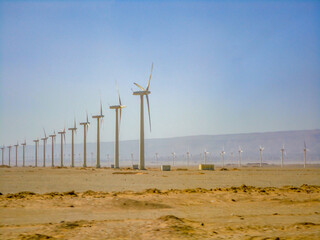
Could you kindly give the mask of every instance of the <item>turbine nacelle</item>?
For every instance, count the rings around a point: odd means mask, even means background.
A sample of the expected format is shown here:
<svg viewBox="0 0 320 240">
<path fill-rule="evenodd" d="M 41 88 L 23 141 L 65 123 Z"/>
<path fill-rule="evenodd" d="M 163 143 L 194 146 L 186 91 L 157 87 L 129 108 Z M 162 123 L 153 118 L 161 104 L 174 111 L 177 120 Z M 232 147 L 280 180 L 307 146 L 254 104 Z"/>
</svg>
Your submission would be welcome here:
<svg viewBox="0 0 320 240">
<path fill-rule="evenodd" d="M 108 107 L 110 108 L 108 109 L 121 109 L 127 107 L 124 105 L 113 105 Z"/>
<path fill-rule="evenodd" d="M 152 92 L 150 91 L 137 91 L 133 92 L 133 95 L 148 95 Z"/>
</svg>

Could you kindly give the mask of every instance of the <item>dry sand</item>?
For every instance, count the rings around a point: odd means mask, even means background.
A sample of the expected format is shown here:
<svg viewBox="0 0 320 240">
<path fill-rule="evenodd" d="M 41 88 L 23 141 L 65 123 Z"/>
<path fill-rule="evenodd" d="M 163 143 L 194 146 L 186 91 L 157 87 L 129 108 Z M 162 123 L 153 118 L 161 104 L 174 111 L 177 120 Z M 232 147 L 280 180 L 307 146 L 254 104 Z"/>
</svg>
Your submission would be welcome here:
<svg viewBox="0 0 320 240">
<path fill-rule="evenodd" d="M 307 169 L 287 168 L 283 169 L 273 168 L 252 168 L 230 169 L 226 171 L 199 171 L 194 169 L 166 172 L 155 170 L 141 171 L 81 168 L 72 169 L 68 168 L 0 168 L 0 235 L 0 239 L 320 239 L 320 171 L 318 167 Z"/>
</svg>

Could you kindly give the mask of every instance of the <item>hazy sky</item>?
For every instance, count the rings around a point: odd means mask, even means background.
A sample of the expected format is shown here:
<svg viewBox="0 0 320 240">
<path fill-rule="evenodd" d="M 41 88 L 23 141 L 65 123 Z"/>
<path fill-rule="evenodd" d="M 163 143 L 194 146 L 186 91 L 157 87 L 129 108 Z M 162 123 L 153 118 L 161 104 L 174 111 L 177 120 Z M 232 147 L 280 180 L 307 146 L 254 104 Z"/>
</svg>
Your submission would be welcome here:
<svg viewBox="0 0 320 240">
<path fill-rule="evenodd" d="M 99 103 L 101 95 L 105 117 L 100 141 L 114 141 L 114 111 L 108 110 L 109 104 L 117 104 L 115 81 L 118 82 L 122 100 L 127 107 L 123 112 L 120 135 L 120 140 L 139 139 L 139 97 L 132 95 L 131 88 L 136 89 L 133 82 L 146 86 L 152 62 L 154 66 L 150 89 L 152 132 L 146 131 L 146 138 L 157 138 L 204 134 L 218 134 L 313 129 L 320 128 L 320 1 L 113 1 L 1 1 L 0 58 L 0 144 L 13 144 L 26 138 L 29 143 L 37 137 L 43 137 L 43 127 L 49 133 L 72 125 L 74 117 L 79 121 L 84 121 L 86 108 L 90 115 L 99 113 Z M 94 142 L 96 137 L 96 121 L 90 118 L 92 122 L 87 141 Z M 82 143 L 83 128 L 80 128 L 75 140 Z M 149 128 L 145 113 L 145 129 Z M 70 132 L 66 137 L 70 142 Z"/>
</svg>

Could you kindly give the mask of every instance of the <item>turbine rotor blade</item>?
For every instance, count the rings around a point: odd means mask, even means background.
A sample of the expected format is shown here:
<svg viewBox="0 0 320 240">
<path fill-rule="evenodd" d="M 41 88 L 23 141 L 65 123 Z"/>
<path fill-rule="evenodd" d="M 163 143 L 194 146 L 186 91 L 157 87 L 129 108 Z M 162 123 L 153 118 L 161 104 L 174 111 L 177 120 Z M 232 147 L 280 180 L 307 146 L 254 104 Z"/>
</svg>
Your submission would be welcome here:
<svg viewBox="0 0 320 240">
<path fill-rule="evenodd" d="M 137 83 L 133 83 L 143 91 L 145 91 L 145 89 L 138 84 Z"/>
<path fill-rule="evenodd" d="M 149 119 L 150 133 L 151 131 L 151 121 L 150 112 L 149 99 L 147 94 L 146 96 L 148 111 Z"/>
<path fill-rule="evenodd" d="M 148 84 L 146 90 L 147 92 L 149 90 L 150 82 L 152 76 L 153 66 L 153 62 L 152 65 L 150 75 L 148 82 Z"/>
<path fill-rule="evenodd" d="M 100 115 L 102 116 L 103 115 L 102 112 L 102 103 L 100 98 Z"/>
</svg>

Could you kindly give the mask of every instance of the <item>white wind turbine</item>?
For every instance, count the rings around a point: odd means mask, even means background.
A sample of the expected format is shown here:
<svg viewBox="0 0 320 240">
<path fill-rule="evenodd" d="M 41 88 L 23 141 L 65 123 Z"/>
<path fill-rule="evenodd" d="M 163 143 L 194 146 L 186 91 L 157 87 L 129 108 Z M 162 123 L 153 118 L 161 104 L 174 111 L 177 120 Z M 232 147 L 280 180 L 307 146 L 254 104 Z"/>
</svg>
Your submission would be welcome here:
<svg viewBox="0 0 320 240">
<path fill-rule="evenodd" d="M 72 147 L 71 151 L 72 149 L 71 154 L 71 167 L 74 167 L 74 133 L 75 133 L 77 129 L 76 124 L 76 119 L 74 119 L 74 127 L 72 128 L 68 128 L 68 131 L 69 129 L 72 133 Z"/>
<path fill-rule="evenodd" d="M 120 96 L 118 86 L 117 89 L 119 105 L 115 105 L 108 107 L 111 109 L 115 109 L 115 116 L 116 114 L 115 123 L 115 143 L 114 160 L 114 168 L 119 168 L 119 127 L 121 123 L 122 108 L 124 108 L 127 106 L 123 105 L 122 105 Z"/>
<path fill-rule="evenodd" d="M 4 144 L 1 148 L 2 152 L 2 165 L 4 165 L 4 153 L 5 147 Z"/>
<path fill-rule="evenodd" d="M 97 120 L 97 154 L 96 158 L 97 158 L 96 168 L 100 168 L 100 121 L 102 125 L 103 118 L 104 116 L 102 110 L 102 103 L 100 99 L 100 115 L 91 116 L 93 117 L 91 118 L 96 118 Z"/>
<path fill-rule="evenodd" d="M 51 138 L 52 144 L 52 154 L 51 161 L 52 159 L 51 163 L 51 167 L 54 167 L 54 146 L 56 138 L 56 134 L 54 130 L 54 133 L 51 135 L 48 136 Z"/>
<path fill-rule="evenodd" d="M 206 164 L 207 157 L 207 153 L 208 155 L 209 153 L 205 148 L 204 155 L 204 163 Z"/>
<path fill-rule="evenodd" d="M 83 122 L 79 124 L 84 126 L 84 146 L 83 150 L 84 148 L 83 163 L 83 167 L 87 167 L 87 163 L 86 158 L 87 160 L 86 147 L 86 136 L 88 129 L 90 125 L 90 122 L 88 120 L 88 114 L 86 111 L 86 122 Z"/>
<path fill-rule="evenodd" d="M 26 142 L 26 138 L 23 144 L 22 142 L 21 144 L 23 147 L 23 167 L 25 167 L 25 152 Z"/>
<path fill-rule="evenodd" d="M 17 168 L 18 164 L 17 161 L 18 149 L 18 145 L 19 147 L 18 141 L 16 145 L 14 145 L 16 149 L 15 148 L 16 152 L 16 156 L 15 165 Z"/>
<path fill-rule="evenodd" d="M 35 167 L 37 167 L 37 158 L 38 154 L 37 153 L 39 141 L 39 139 L 34 140 L 32 141 L 35 142 Z"/>
<path fill-rule="evenodd" d="M 189 148 L 187 152 L 186 151 L 187 162 L 187 166 L 189 166 L 190 155 Z"/>
<path fill-rule="evenodd" d="M 281 167 L 283 167 L 284 154 L 285 152 L 284 143 L 281 149 L 280 148 L 281 154 Z"/>
<path fill-rule="evenodd" d="M 238 149 L 239 156 L 238 163 L 238 167 L 241 167 L 241 154 L 243 151 L 239 145 L 239 151 Z"/>
<path fill-rule="evenodd" d="M 9 167 L 11 164 L 11 147 L 13 146 L 10 145 L 6 147 L 9 148 Z"/>
<path fill-rule="evenodd" d="M 309 151 L 309 148 L 308 150 L 305 142 L 304 143 L 304 168 L 306 168 L 307 155 L 307 151 Z"/>
<path fill-rule="evenodd" d="M 60 133 L 61 137 L 61 164 L 60 164 L 62 168 L 63 166 L 63 155 L 64 157 L 63 152 L 63 142 L 66 142 L 65 137 L 66 132 L 65 130 L 65 126 L 63 130 L 63 131 L 58 132 L 59 135 Z"/>
<path fill-rule="evenodd" d="M 43 167 L 47 166 L 46 165 L 45 163 L 46 161 L 46 155 L 45 157 L 46 151 L 46 143 L 48 139 L 48 137 L 46 135 L 45 129 L 43 129 L 44 133 L 44 138 L 41 138 L 42 141 L 43 139 Z"/>
<path fill-rule="evenodd" d="M 151 71 L 148 83 L 146 89 L 145 89 L 138 84 L 137 83 L 133 83 L 143 91 L 139 91 L 133 92 L 133 95 L 139 95 L 140 97 L 140 134 L 139 153 L 139 159 L 140 163 L 139 168 L 140 170 L 144 170 L 145 168 L 145 161 L 144 142 L 144 112 L 143 108 L 144 106 L 143 102 L 144 98 L 142 97 L 146 96 L 147 105 L 148 109 L 149 120 L 150 132 L 151 130 L 151 120 L 150 113 L 149 100 L 148 96 L 151 92 L 149 91 L 150 83 L 151 78 L 153 69 L 153 65 L 152 63 Z"/>
<path fill-rule="evenodd" d="M 170 153 L 172 154 L 173 162 L 173 167 L 175 163 L 176 153 L 175 152 Z"/>
<path fill-rule="evenodd" d="M 132 152 L 131 155 L 131 161 L 133 167 L 134 157 L 133 153 Z"/>
<path fill-rule="evenodd" d="M 265 148 L 260 146 L 259 148 L 260 154 L 260 167 L 262 167 L 262 153 L 264 149 Z"/>
<path fill-rule="evenodd" d="M 222 160 L 223 166 L 224 168 L 224 153 L 225 155 L 224 146 L 223 149 L 220 153 Z"/>
<path fill-rule="evenodd" d="M 159 164 L 159 159 L 158 161 L 159 155 L 159 153 L 155 153 L 155 155 L 156 163 Z"/>
</svg>

